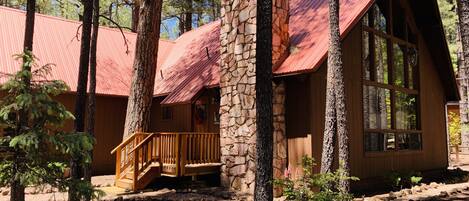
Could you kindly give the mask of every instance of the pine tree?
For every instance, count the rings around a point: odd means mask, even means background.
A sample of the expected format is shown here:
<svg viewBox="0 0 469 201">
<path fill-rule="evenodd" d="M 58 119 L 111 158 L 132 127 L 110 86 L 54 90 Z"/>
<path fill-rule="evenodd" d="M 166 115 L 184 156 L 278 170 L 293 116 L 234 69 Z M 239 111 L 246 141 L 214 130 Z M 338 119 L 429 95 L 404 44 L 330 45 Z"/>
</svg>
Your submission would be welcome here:
<svg viewBox="0 0 469 201">
<path fill-rule="evenodd" d="M 469 134 L 465 128 L 469 124 L 468 111 L 468 95 L 469 79 L 468 75 L 469 75 L 468 69 L 469 63 L 469 0 L 457 0 L 457 7 L 459 19 L 459 31 L 461 48 L 462 52 L 461 57 L 462 62 L 460 63 L 459 70 L 460 87 L 461 95 L 460 107 L 461 113 L 461 122 L 463 126 L 462 128 L 461 137 L 462 146 L 469 146 Z"/>
<path fill-rule="evenodd" d="M 347 115 L 346 104 L 344 79 L 342 57 L 342 51 L 340 39 L 339 16 L 339 11 L 340 7 L 339 0 L 330 0 L 329 4 L 330 24 L 330 45 L 328 55 L 328 68 L 331 68 L 334 74 L 335 79 L 333 79 L 334 83 L 335 105 L 336 122 L 339 157 L 340 168 L 344 171 L 342 176 L 345 178 L 350 176 L 349 156 L 349 144 L 347 128 Z M 350 189 L 350 184 L 349 180 L 340 180 L 340 189 L 343 193 L 347 193 Z"/>
<path fill-rule="evenodd" d="M 87 116 L 88 114 L 87 123 L 87 127 L 86 131 L 90 136 L 94 137 L 95 129 L 95 124 L 96 102 L 96 81 L 97 51 L 97 45 L 99 26 L 99 0 L 93 0 L 93 23 L 91 39 L 90 54 L 90 61 L 89 80 L 90 78 L 89 87 L 88 101 Z M 84 176 L 86 181 L 91 182 L 92 168 L 91 164 L 88 164 L 85 168 L 84 172 Z M 92 150 L 90 153 L 92 159 Z"/>
<path fill-rule="evenodd" d="M 151 106 L 153 97 L 154 83 L 156 73 L 157 59 L 161 20 L 162 0 L 142 0 L 139 19 L 139 25 L 137 31 L 137 40 L 135 56 L 133 68 L 134 69 L 133 73 L 130 93 L 128 102 L 123 139 L 125 139 L 137 131 L 148 131 L 150 123 Z"/>
<path fill-rule="evenodd" d="M 272 184 L 273 176 L 273 104 L 272 99 L 273 95 L 272 80 L 272 0 L 266 0 L 262 1 L 257 1 L 257 24 L 256 47 L 263 47 L 256 50 L 256 83 L 255 87 L 256 91 L 256 123 L 257 127 L 256 142 L 256 154 L 257 152 L 256 163 L 255 192 L 254 199 L 260 201 L 269 201 L 273 199 L 273 188 Z"/>
<path fill-rule="evenodd" d="M 334 150 L 335 140 L 338 140 L 339 159 L 344 178 L 350 176 L 349 157 L 349 145 L 347 127 L 347 117 L 343 69 L 342 60 L 342 52 L 340 39 L 339 20 L 339 0 L 329 0 L 329 15 L 330 37 L 328 57 L 327 76 L 327 84 L 325 124 L 322 159 L 321 164 L 321 173 L 328 173 L 332 172 L 332 164 L 334 157 Z M 340 185 L 340 190 L 345 193 L 349 192 L 350 186 L 349 180 L 341 180 Z"/>
<path fill-rule="evenodd" d="M 84 7 L 83 14 L 81 41 L 80 53 L 78 79 L 76 94 L 75 107 L 75 112 L 74 131 L 82 133 L 85 132 L 85 118 L 87 93 L 88 77 L 89 68 L 90 50 L 90 45 L 92 25 L 93 5 L 93 0 L 81 0 Z M 79 157 L 72 156 L 70 164 L 71 164 L 71 175 L 72 179 L 79 180 L 80 178 L 80 165 L 82 162 Z M 69 200 L 73 201 L 78 200 L 78 195 L 76 191 L 72 185 L 69 191 Z"/>
</svg>

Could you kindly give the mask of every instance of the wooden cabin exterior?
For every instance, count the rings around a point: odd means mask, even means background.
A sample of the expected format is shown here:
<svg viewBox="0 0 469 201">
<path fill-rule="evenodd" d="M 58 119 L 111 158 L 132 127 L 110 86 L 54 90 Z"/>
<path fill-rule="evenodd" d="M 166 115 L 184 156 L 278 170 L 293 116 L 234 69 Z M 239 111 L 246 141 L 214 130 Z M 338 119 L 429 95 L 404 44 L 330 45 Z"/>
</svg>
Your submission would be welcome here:
<svg viewBox="0 0 469 201">
<path fill-rule="evenodd" d="M 351 9 L 349 3 L 362 6 L 342 29 L 344 71 L 348 125 L 350 144 L 350 160 L 352 175 L 358 177 L 364 181 L 385 175 L 392 171 L 426 171 L 442 169 L 448 167 L 445 104 L 459 99 L 436 0 L 426 2 L 395 0 L 359 1 L 341 1 L 346 9 Z M 159 55 L 161 63 L 156 80 L 151 119 L 151 130 L 158 133 L 150 134 L 148 140 L 140 139 L 135 142 L 149 142 L 155 139 L 160 139 L 164 132 L 179 132 L 220 133 L 220 79 L 219 71 L 220 53 L 220 24 L 215 22 L 185 34 L 174 43 L 163 44 L 169 50 Z M 287 166 L 296 175 L 301 157 L 308 155 L 317 159 L 321 158 L 325 114 L 326 82 L 326 57 L 327 47 L 301 47 L 291 51 L 283 64 L 295 64 L 304 49 L 324 49 L 324 55 L 302 55 L 314 57 L 309 68 L 287 71 L 289 66 L 280 65 L 274 72 L 276 83 L 285 83 L 284 117 L 286 142 Z M 114 174 L 116 159 L 108 154 L 121 143 L 127 101 L 126 92 L 118 91 L 113 94 L 100 94 L 97 98 L 96 134 L 97 144 L 94 153 L 94 174 Z M 293 33 L 304 31 L 305 35 L 292 34 L 292 38 L 299 44 L 309 35 L 320 34 L 322 40 L 327 32 L 318 33 L 312 27 L 320 26 L 313 20 L 306 22 L 312 24 L 298 24 L 305 22 L 292 20 Z M 321 9 L 327 0 L 318 0 L 317 4 L 311 5 L 308 0 L 290 0 L 290 6 L 296 12 L 289 12 L 297 20 L 307 15 L 298 4 L 304 4 L 315 9 Z M 73 92 L 57 97 L 73 112 L 74 96 Z M 124 82 L 131 66 L 126 62 L 120 70 L 125 79 L 116 82 Z M 298 27 L 307 27 L 311 29 L 293 30 Z M 101 87 L 100 91 L 106 91 L 107 87 Z M 325 15 L 325 11 L 321 10 L 320 14 Z"/>
<path fill-rule="evenodd" d="M 447 43 L 440 37 L 438 41 L 432 41 L 415 19 L 415 6 L 406 1 L 377 1 L 356 26 L 352 28 L 343 41 L 343 57 L 348 126 L 350 138 L 350 161 L 352 174 L 363 180 L 384 176 L 393 171 L 424 171 L 444 169 L 448 166 L 447 140 L 445 108 L 447 102 L 457 100 L 454 76 L 445 77 L 440 68 L 451 71 L 451 66 L 442 60 L 447 59 L 447 47 L 436 51 L 434 43 Z M 325 61 L 318 70 L 312 73 L 284 78 L 286 85 L 286 128 L 288 140 L 288 166 L 297 168 L 302 156 L 307 154 L 317 159 L 321 158 L 325 113 L 326 72 L 327 66 Z M 410 59 L 414 56 L 416 50 L 418 60 L 412 68 Z M 376 25 L 370 24 L 371 19 L 382 19 Z M 404 13 L 397 16 L 395 12 Z M 379 56 L 370 59 L 374 54 Z M 375 90 L 381 91 L 379 95 Z"/>
</svg>

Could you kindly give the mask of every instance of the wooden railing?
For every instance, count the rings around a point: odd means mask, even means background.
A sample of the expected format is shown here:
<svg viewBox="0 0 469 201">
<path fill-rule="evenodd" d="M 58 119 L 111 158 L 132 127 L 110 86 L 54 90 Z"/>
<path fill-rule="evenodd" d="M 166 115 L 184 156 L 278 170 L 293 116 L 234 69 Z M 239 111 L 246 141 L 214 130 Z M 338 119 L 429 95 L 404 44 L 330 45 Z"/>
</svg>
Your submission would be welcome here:
<svg viewBox="0 0 469 201">
<path fill-rule="evenodd" d="M 127 139 L 110 153 L 116 153 L 116 179 L 120 179 L 122 175 L 126 176 L 129 172 L 132 173 L 131 180 L 138 181 L 133 183 L 133 188 L 137 190 L 137 183 L 148 168 L 152 165 L 159 165 L 159 173 L 164 175 L 177 177 L 182 176 L 186 176 L 186 168 L 200 167 L 196 165 L 216 166 L 220 161 L 220 141 L 219 134 L 213 133 L 136 133 Z M 191 169 L 190 175 L 197 174 L 197 170 Z"/>
<path fill-rule="evenodd" d="M 126 174 L 125 173 L 129 167 L 133 165 L 133 155 L 129 153 L 133 148 L 137 146 L 137 144 L 141 142 L 147 134 L 145 133 L 136 133 L 126 139 L 114 149 L 111 151 L 111 155 L 112 154 L 116 153 L 116 178 L 120 178 L 122 174 Z"/>
</svg>

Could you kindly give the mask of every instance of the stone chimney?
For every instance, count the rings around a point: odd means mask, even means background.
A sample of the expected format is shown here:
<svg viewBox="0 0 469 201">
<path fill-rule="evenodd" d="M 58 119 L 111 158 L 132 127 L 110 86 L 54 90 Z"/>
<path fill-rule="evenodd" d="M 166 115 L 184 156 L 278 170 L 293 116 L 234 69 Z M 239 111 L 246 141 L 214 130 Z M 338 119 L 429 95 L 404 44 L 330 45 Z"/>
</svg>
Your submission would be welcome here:
<svg viewBox="0 0 469 201">
<path fill-rule="evenodd" d="M 254 183 L 256 167 L 255 161 L 256 123 L 256 93 L 255 89 L 256 79 L 256 17 L 256 6 L 257 0 L 221 0 L 221 14 L 222 18 L 221 29 L 221 37 L 220 86 L 221 90 L 220 121 L 221 158 L 222 163 L 221 172 L 221 184 L 235 191 L 250 194 L 254 194 Z M 273 0 L 273 60 L 274 64 L 286 58 L 288 47 L 288 0 Z M 284 117 L 274 117 L 274 132 L 284 129 Z M 278 90 L 283 94 L 282 84 L 274 86 L 274 95 Z M 275 119 L 280 119 L 282 123 L 278 123 Z M 274 105 L 274 116 L 278 116 L 275 110 Z M 286 145 L 285 150 L 280 153 L 286 153 Z M 283 101 L 280 97 L 278 100 Z"/>
<path fill-rule="evenodd" d="M 272 32 L 273 36 L 273 60 L 274 68 L 282 62 L 289 54 L 289 0 L 273 0 L 273 22 L 272 26 L 273 28 Z"/>
</svg>

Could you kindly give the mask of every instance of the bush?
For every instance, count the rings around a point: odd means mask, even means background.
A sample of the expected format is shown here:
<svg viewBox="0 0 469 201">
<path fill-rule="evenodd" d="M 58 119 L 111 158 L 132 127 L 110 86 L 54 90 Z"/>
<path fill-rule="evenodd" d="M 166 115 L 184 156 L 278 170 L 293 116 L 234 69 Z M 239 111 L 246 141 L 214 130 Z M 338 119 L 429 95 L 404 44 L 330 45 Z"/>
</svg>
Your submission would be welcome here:
<svg viewBox="0 0 469 201">
<path fill-rule="evenodd" d="M 453 112 L 449 112 L 448 117 L 449 122 L 448 127 L 450 138 L 450 145 L 453 146 L 460 145 L 461 143 L 461 122 L 460 117 L 457 113 Z"/>
<path fill-rule="evenodd" d="M 66 121 L 75 119 L 73 115 L 60 103 L 53 98 L 69 90 L 68 86 L 61 80 L 46 80 L 51 70 L 52 65 L 47 65 L 40 67 L 36 65 L 35 58 L 30 51 L 23 54 L 17 55 L 17 59 L 23 62 L 21 70 L 15 74 L 7 76 L 9 80 L 0 86 L 0 90 L 7 93 L 0 100 L 0 126 L 4 131 L 5 136 L 0 137 L 0 149 L 4 152 L 0 156 L 0 186 L 9 186 L 13 180 L 19 181 L 22 186 L 48 184 L 65 192 L 69 186 L 77 186 L 84 194 L 80 196 L 98 195 L 89 182 L 64 178 L 64 170 L 68 164 L 68 158 L 72 156 L 83 158 L 85 162 L 90 162 L 91 157 L 89 153 L 92 149 L 94 140 L 91 136 L 84 133 L 63 132 L 63 126 Z"/>
<path fill-rule="evenodd" d="M 388 174 L 387 179 L 394 191 L 395 190 L 400 190 L 404 188 L 409 188 L 413 186 L 414 185 L 419 185 L 423 178 L 420 172 L 409 171 L 405 172 L 398 172 L 394 171 L 389 173 Z"/>
<path fill-rule="evenodd" d="M 283 188 L 283 192 L 286 197 L 286 200 L 305 201 L 347 201 L 353 199 L 353 195 L 345 192 L 338 185 L 341 181 L 350 180 L 359 180 L 355 177 L 344 176 L 344 170 L 340 168 L 335 171 L 336 172 L 314 174 L 312 170 L 315 165 L 316 165 L 313 158 L 305 156 L 302 160 L 303 175 L 298 180 L 293 180 L 289 174 L 285 174 L 285 179 L 274 180 L 274 185 L 278 186 Z"/>
</svg>

